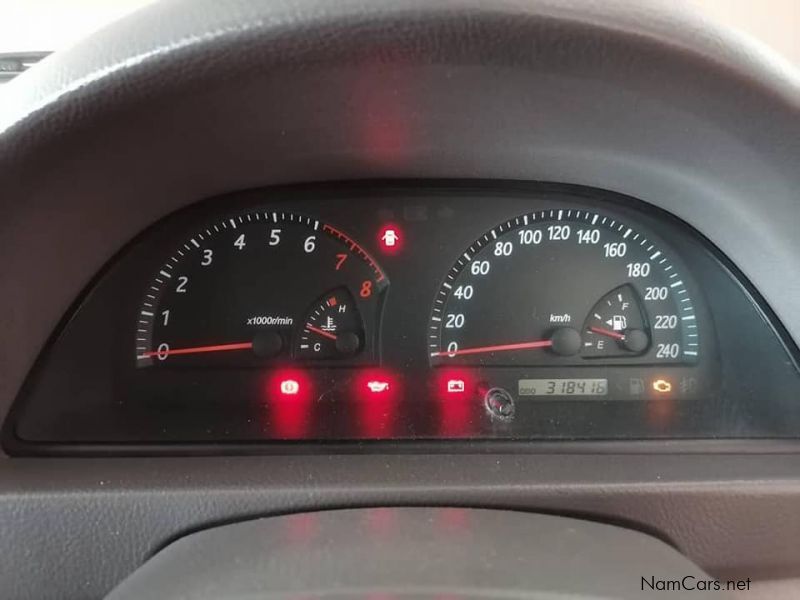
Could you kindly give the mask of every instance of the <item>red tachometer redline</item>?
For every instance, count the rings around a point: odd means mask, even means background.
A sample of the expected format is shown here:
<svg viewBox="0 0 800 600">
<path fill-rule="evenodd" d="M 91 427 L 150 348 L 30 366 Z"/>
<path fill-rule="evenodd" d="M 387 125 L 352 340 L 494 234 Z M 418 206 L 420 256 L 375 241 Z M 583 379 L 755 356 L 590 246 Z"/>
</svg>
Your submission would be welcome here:
<svg viewBox="0 0 800 600">
<path fill-rule="evenodd" d="M 442 351 L 431 353 L 431 357 L 451 357 L 463 355 L 508 351 L 530 349 L 547 348 L 553 345 L 552 340 L 540 340 L 538 341 L 517 343 L 498 345 L 468 348 L 457 350 L 450 352 L 446 351 Z"/>
<path fill-rule="evenodd" d="M 342 241 L 349 246 L 350 250 L 359 256 L 370 266 L 374 273 L 376 283 L 381 283 L 387 278 L 377 263 L 367 251 L 350 237 L 341 231 L 328 224 L 323 224 L 322 229 L 325 232 Z"/>
</svg>

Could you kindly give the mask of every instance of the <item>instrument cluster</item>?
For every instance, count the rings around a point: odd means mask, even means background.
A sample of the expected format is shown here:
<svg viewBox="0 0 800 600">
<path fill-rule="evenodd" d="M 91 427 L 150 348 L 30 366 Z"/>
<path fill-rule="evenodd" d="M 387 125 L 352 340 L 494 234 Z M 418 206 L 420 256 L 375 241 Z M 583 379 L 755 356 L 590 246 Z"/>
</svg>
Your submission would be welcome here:
<svg viewBox="0 0 800 600">
<path fill-rule="evenodd" d="M 514 441 L 784 437 L 796 435 L 798 378 L 795 349 L 771 313 L 735 268 L 688 225 L 639 201 L 603 191 L 564 185 L 401 185 L 286 188 L 245 192 L 206 201 L 169 217 L 133 241 L 94 282 L 43 355 L 6 426 L 6 446 L 19 453 L 151 447 L 167 453 L 222 443 L 267 449 L 350 442 Z"/>
</svg>

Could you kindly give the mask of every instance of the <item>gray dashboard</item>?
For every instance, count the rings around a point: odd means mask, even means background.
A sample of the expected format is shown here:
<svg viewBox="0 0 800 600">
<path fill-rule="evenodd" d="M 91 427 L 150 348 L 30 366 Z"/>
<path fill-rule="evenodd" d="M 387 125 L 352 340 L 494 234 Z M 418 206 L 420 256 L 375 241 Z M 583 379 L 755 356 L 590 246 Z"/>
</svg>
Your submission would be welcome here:
<svg viewBox="0 0 800 600">
<path fill-rule="evenodd" d="M 55 54 L 3 87 L 0 117 L 0 286 L 0 413 L 5 414 L 47 339 L 82 289 L 125 243 L 160 218 L 199 199 L 236 190 L 285 183 L 355 179 L 432 178 L 544 180 L 591 186 L 630 195 L 675 214 L 709 238 L 757 288 L 796 342 L 800 342 L 800 238 L 797 233 L 800 134 L 798 74 L 775 64 L 745 40 L 662 6 L 620 3 L 482 2 L 196 2 L 182 0 L 152 5 L 69 50 Z M 656 442 L 623 457 L 610 449 L 586 454 L 579 445 L 553 446 L 545 456 L 506 452 L 467 456 L 374 455 L 140 459 L 0 459 L 1 586 L 9 597 L 100 597 L 165 542 L 191 530 L 248 517 L 330 507 L 423 504 L 502 507 L 563 512 L 630 524 L 662 535 L 711 573 L 740 573 L 766 579 L 800 575 L 795 507 L 800 495 L 800 464 L 794 442 L 760 444 L 752 450 L 723 442 L 676 453 L 669 442 Z"/>
</svg>

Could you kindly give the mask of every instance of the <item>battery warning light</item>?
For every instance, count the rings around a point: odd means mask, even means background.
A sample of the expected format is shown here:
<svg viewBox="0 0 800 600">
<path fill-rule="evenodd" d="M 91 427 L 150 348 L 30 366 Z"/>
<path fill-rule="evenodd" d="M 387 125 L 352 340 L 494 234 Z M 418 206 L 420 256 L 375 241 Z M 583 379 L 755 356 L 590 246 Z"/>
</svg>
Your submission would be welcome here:
<svg viewBox="0 0 800 600">
<path fill-rule="evenodd" d="M 657 379 L 652 382 L 652 388 L 655 392 L 660 393 L 669 393 L 672 389 L 672 384 L 668 381 L 664 379 Z"/>
<path fill-rule="evenodd" d="M 282 395 L 291 395 L 293 396 L 298 394 L 300 390 L 300 385 L 298 381 L 293 379 L 285 379 L 280 382 L 279 388 Z"/>
<path fill-rule="evenodd" d="M 432 383 L 436 391 L 437 397 L 448 402 L 457 401 L 468 400 L 471 396 L 476 387 L 476 382 L 474 376 L 469 370 L 460 368 L 449 368 L 443 371 L 438 371 Z"/>
<path fill-rule="evenodd" d="M 466 387 L 464 380 L 458 379 L 451 379 L 447 381 L 446 388 L 447 392 L 452 394 L 463 393 Z"/>
</svg>

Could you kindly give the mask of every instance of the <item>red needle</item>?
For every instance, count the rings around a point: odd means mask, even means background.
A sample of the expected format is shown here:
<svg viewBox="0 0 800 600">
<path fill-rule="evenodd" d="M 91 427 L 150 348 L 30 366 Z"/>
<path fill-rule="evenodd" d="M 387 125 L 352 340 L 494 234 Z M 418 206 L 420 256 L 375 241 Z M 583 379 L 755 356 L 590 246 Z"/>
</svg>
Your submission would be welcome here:
<svg viewBox="0 0 800 600">
<path fill-rule="evenodd" d="M 457 350 L 452 352 L 444 351 L 435 352 L 430 355 L 433 357 L 442 356 L 451 357 L 461 355 L 517 350 L 543 348 L 551 347 L 553 343 L 552 340 L 539 340 L 541 341 L 528 342 L 509 344 L 469 348 Z"/>
<path fill-rule="evenodd" d="M 614 331 L 603 328 L 591 326 L 589 329 L 593 332 L 602 335 L 613 338 L 619 340 L 625 340 L 625 335 Z"/>
<path fill-rule="evenodd" d="M 312 332 L 332 340 L 336 340 L 337 336 L 334 334 L 315 327 L 310 325 L 306 325 L 306 329 Z"/>
<path fill-rule="evenodd" d="M 161 351 L 157 350 L 144 353 L 138 358 L 147 358 L 155 356 L 167 356 L 217 352 L 239 350 L 252 349 L 254 343 L 250 342 L 244 343 L 236 343 L 193 347 L 176 349 L 170 349 Z"/>
</svg>

